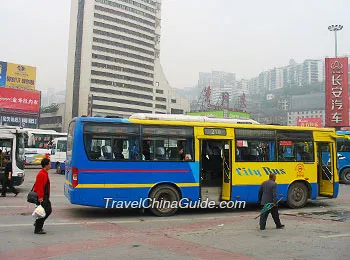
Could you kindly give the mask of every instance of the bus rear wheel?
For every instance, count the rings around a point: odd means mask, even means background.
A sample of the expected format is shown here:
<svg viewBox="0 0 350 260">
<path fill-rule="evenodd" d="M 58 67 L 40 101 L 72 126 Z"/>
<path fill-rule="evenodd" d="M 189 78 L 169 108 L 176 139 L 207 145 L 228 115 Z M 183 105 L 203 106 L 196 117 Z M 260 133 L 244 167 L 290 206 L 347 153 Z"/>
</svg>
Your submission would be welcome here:
<svg viewBox="0 0 350 260">
<path fill-rule="evenodd" d="M 343 170 L 340 175 L 341 182 L 345 184 L 350 184 L 350 168 L 347 168 Z"/>
<path fill-rule="evenodd" d="M 150 204 L 150 210 L 154 215 L 159 216 L 165 217 L 166 216 L 171 216 L 175 214 L 177 212 L 180 199 L 180 195 L 178 191 L 175 187 L 168 185 L 161 185 L 156 187 L 151 191 L 150 196 L 149 196 L 151 200 Z"/>
<path fill-rule="evenodd" d="M 288 191 L 288 197 L 287 201 L 288 205 L 292 208 L 300 208 L 305 206 L 307 202 L 308 198 L 308 190 L 305 184 L 304 184 L 300 182 L 296 182 L 292 184 L 291 184 Z"/>
</svg>

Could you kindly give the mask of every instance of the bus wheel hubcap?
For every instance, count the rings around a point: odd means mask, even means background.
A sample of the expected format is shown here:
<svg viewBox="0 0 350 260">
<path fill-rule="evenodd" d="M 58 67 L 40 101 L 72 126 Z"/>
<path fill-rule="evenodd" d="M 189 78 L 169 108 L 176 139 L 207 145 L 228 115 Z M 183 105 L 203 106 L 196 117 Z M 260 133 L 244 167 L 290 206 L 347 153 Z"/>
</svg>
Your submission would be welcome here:
<svg viewBox="0 0 350 260">
<path fill-rule="evenodd" d="M 300 201 L 303 199 L 304 193 L 303 195 L 303 190 L 300 188 L 295 188 L 294 191 L 294 200 L 296 201 Z"/>
</svg>

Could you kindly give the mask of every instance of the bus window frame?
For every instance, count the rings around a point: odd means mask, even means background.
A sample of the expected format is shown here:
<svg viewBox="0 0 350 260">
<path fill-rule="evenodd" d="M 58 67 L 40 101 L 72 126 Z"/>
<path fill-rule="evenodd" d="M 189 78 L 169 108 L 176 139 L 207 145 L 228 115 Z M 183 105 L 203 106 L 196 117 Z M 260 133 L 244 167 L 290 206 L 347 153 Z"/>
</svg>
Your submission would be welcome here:
<svg viewBox="0 0 350 260">
<path fill-rule="evenodd" d="M 195 155 L 196 151 L 195 146 L 195 127 L 193 126 L 181 126 L 167 125 L 147 124 L 141 124 L 140 139 L 141 137 L 140 144 L 141 153 L 140 161 L 143 162 L 194 162 L 195 160 Z M 191 159 L 185 160 L 175 160 L 177 159 L 169 160 L 155 160 L 154 158 L 151 160 L 142 160 L 142 158 L 143 140 L 147 141 L 149 140 L 143 138 L 144 135 L 143 130 L 145 127 L 148 128 L 165 128 L 170 127 L 175 129 L 178 128 L 180 129 L 185 127 L 186 128 L 191 129 L 192 133 L 188 135 L 181 135 L 163 134 L 165 135 L 159 134 L 147 134 L 146 137 L 164 138 L 165 136 L 168 140 L 171 139 L 186 139 L 190 138 L 192 139 L 191 143 L 192 149 Z M 177 147 L 178 149 L 178 153 L 179 151 L 179 147 Z"/>
<path fill-rule="evenodd" d="M 82 134 L 83 136 L 83 144 L 86 157 L 89 161 L 94 162 L 115 162 L 113 163 L 120 162 L 137 162 L 141 161 L 140 158 L 137 160 L 124 159 L 120 160 L 116 160 L 113 156 L 113 150 L 112 151 L 112 159 L 101 160 L 97 159 L 91 159 L 88 153 L 86 145 L 86 139 L 85 139 L 87 135 L 91 135 L 92 140 L 93 139 L 103 139 L 103 138 L 107 139 L 107 138 L 111 140 L 111 148 L 113 149 L 113 145 L 115 141 L 116 140 L 120 139 L 117 135 L 113 135 L 113 133 L 109 132 L 110 133 L 104 132 L 106 133 L 98 133 L 86 132 L 85 129 L 88 125 L 95 126 L 107 127 L 110 126 L 116 127 L 118 125 L 122 125 L 123 127 L 127 127 L 131 125 L 133 126 L 137 126 L 138 128 L 138 133 L 134 134 L 124 133 L 119 134 L 119 136 L 125 135 L 130 136 L 137 136 L 139 137 L 135 139 L 141 141 L 140 133 L 140 129 L 141 125 L 139 124 L 131 124 L 121 123 L 117 122 L 112 124 L 108 123 L 91 122 L 87 122 L 83 124 Z M 141 145 L 139 145 L 139 155 L 141 151 L 140 149 Z"/>
</svg>

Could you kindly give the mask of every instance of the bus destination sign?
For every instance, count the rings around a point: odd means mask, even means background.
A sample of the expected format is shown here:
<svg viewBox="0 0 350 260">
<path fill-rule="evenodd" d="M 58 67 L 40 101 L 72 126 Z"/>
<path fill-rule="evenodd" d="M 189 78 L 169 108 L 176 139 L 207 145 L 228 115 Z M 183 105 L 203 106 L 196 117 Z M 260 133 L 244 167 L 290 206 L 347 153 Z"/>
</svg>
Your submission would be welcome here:
<svg viewBox="0 0 350 260">
<path fill-rule="evenodd" d="M 226 133 L 226 129 L 218 128 L 204 128 L 204 134 L 207 135 L 217 135 L 224 136 L 228 135 Z"/>
</svg>

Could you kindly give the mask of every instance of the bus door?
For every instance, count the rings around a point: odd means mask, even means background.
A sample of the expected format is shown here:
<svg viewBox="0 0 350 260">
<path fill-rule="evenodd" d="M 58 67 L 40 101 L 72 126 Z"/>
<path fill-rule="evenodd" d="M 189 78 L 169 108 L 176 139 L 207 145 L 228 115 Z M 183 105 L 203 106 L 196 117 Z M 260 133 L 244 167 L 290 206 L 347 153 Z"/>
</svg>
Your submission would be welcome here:
<svg viewBox="0 0 350 260">
<path fill-rule="evenodd" d="M 318 176 L 318 180 L 319 196 L 332 197 L 334 196 L 334 184 L 335 176 L 334 171 L 335 167 L 334 162 L 335 162 L 333 154 L 334 154 L 332 143 L 324 142 L 317 142 L 317 163 L 318 171 L 317 169 Z"/>
<path fill-rule="evenodd" d="M 200 161 L 201 169 L 200 173 L 201 195 L 201 199 L 202 201 L 207 199 L 217 201 L 226 200 L 230 200 L 231 194 L 231 163 L 231 140 L 201 139 L 200 142 L 200 148 L 201 154 Z"/>
</svg>

